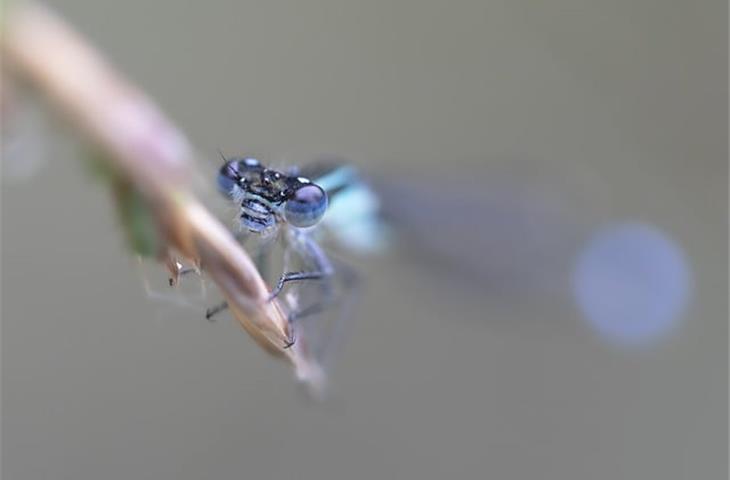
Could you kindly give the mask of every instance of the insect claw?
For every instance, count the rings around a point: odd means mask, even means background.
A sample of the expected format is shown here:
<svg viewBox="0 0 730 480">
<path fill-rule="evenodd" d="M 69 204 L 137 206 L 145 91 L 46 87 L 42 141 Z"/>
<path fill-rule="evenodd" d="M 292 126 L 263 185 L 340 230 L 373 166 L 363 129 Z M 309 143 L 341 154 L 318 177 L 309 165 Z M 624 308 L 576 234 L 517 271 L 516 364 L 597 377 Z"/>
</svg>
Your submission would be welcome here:
<svg viewBox="0 0 730 480">
<path fill-rule="evenodd" d="M 291 338 L 286 341 L 288 342 L 284 345 L 283 349 L 288 349 L 293 346 L 296 342 L 296 338 L 293 334 Z"/>
<path fill-rule="evenodd" d="M 228 309 L 228 303 L 224 301 L 218 305 L 206 309 L 205 318 L 210 321 L 212 322 L 214 321 L 213 316 L 224 310 Z"/>
<path fill-rule="evenodd" d="M 214 321 L 213 317 L 215 313 L 216 312 L 211 311 L 211 309 L 207 309 L 205 313 L 205 317 L 208 321 L 212 322 Z"/>
</svg>

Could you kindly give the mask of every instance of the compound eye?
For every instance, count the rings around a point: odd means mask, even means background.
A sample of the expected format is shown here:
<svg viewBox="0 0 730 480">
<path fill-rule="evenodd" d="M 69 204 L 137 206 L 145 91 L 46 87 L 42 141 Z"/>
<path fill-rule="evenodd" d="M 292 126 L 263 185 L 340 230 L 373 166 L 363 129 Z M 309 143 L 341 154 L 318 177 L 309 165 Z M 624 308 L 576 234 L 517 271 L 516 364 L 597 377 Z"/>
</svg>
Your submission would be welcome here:
<svg viewBox="0 0 730 480">
<path fill-rule="evenodd" d="M 327 196 L 323 189 L 314 184 L 308 184 L 299 187 L 285 204 L 284 215 L 287 221 L 294 226 L 302 228 L 313 226 L 322 218 L 327 208 L 328 202 Z"/>
<path fill-rule="evenodd" d="M 235 188 L 240 185 L 243 180 L 246 169 L 259 166 L 258 160 L 250 158 L 227 160 L 224 165 L 220 168 L 217 178 L 217 184 L 220 192 L 227 196 L 232 196 Z"/>
</svg>

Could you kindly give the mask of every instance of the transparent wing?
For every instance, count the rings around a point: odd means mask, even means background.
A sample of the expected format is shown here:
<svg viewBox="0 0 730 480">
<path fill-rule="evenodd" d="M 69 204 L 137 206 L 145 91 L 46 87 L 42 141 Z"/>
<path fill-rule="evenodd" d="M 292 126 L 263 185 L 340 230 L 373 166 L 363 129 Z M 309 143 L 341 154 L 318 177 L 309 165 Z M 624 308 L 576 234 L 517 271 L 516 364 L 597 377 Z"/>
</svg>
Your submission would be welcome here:
<svg viewBox="0 0 730 480">
<path fill-rule="evenodd" d="M 667 233 L 649 223 L 611 218 L 601 211 L 605 192 L 582 192 L 563 178 L 548 175 L 528 177 L 524 175 L 463 176 L 458 174 L 427 177 L 380 177 L 372 182 L 380 197 L 383 214 L 398 231 L 406 252 L 419 251 L 428 264 L 439 268 L 439 273 L 452 272 L 467 280 L 488 298 L 505 299 L 510 309 L 529 302 L 534 306 L 526 317 L 545 318 L 543 309 L 534 305 L 558 306 L 561 317 L 572 310 L 578 311 L 589 326 L 605 340 L 623 345 L 643 345 L 663 337 L 677 326 L 691 295 L 691 269 L 684 251 Z"/>
<path fill-rule="evenodd" d="M 379 197 L 383 215 L 409 249 L 427 256 L 429 262 L 440 268 L 481 282 L 491 291 L 529 291 L 552 290 L 561 279 L 565 280 L 573 257 L 587 233 L 584 213 L 570 204 L 567 197 L 541 186 L 506 178 L 476 178 L 472 176 L 398 177 L 387 176 L 373 179 L 372 184 Z"/>
</svg>

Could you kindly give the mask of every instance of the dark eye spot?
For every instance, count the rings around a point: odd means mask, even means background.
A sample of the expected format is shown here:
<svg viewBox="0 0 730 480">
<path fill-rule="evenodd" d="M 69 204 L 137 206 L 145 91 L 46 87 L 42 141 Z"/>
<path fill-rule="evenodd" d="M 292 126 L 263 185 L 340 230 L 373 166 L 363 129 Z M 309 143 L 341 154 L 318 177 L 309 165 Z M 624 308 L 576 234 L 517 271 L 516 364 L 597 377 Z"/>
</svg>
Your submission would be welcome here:
<svg viewBox="0 0 730 480">
<path fill-rule="evenodd" d="M 230 196 L 234 188 L 238 183 L 238 179 L 240 178 L 238 166 L 236 160 L 232 160 L 226 162 L 220 169 L 217 178 L 217 183 L 219 191 L 225 195 Z"/>
<path fill-rule="evenodd" d="M 217 178 L 217 184 L 220 192 L 227 196 L 231 196 L 236 187 L 246 182 L 245 175 L 246 171 L 252 168 L 256 168 L 259 164 L 258 160 L 251 158 L 240 158 L 227 161 L 220 169 Z"/>
<path fill-rule="evenodd" d="M 315 225 L 321 219 L 325 212 L 328 204 L 327 194 L 320 187 L 314 184 L 307 184 L 297 189 L 286 203 L 284 210 L 284 214 L 287 221 L 294 226 L 302 228 Z"/>
</svg>

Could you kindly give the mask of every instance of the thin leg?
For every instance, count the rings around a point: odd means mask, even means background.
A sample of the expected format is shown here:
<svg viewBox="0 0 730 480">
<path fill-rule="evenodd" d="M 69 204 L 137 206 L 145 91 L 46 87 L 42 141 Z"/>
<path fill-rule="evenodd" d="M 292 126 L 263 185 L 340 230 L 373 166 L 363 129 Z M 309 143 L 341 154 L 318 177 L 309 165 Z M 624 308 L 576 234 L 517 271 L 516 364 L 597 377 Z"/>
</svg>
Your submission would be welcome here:
<svg viewBox="0 0 730 480">
<path fill-rule="evenodd" d="M 196 269 L 192 267 L 186 267 L 181 269 L 180 269 L 177 274 L 177 278 L 187 275 L 187 274 L 196 272 Z M 177 279 L 170 277 L 168 281 L 170 287 L 174 287 L 177 283 Z"/>
<path fill-rule="evenodd" d="M 323 271 L 311 271 L 309 272 L 289 272 L 282 274 L 274 289 L 272 291 L 267 301 L 271 301 L 279 295 L 286 283 L 293 281 L 312 280 L 322 279 L 331 275 L 331 273 Z"/>
<path fill-rule="evenodd" d="M 298 281 L 314 279 L 327 279 L 331 274 L 326 272 L 319 271 L 315 272 L 289 272 L 282 275 L 279 281 L 269 297 L 267 301 L 272 301 L 280 293 L 283 288 L 284 284 L 290 281 Z M 326 302 L 319 302 L 304 309 L 290 312 L 287 318 L 291 335 L 286 345 L 284 345 L 284 349 L 288 349 L 296 343 L 296 331 L 294 327 L 294 321 L 301 318 L 318 313 L 322 310 Z M 327 286 L 325 287 L 327 291 L 332 290 L 326 281 Z"/>
<path fill-rule="evenodd" d="M 322 280 L 322 287 L 327 297 L 331 297 L 331 286 L 329 279 L 335 273 L 331 263 L 323 251 L 316 242 L 305 233 L 295 230 L 289 230 L 285 238 L 286 242 L 284 272 L 269 296 L 268 301 L 275 299 L 281 292 L 286 284 L 293 281 L 316 280 Z M 290 312 L 288 320 L 292 337 L 286 349 L 295 343 L 294 322 L 297 318 L 314 314 L 323 307 L 316 304 L 297 311 Z M 289 258 L 292 253 L 298 255 L 304 265 L 312 267 L 311 271 L 302 271 L 286 272 L 289 263 Z M 324 304 L 328 302 L 317 302 Z"/>
<path fill-rule="evenodd" d="M 361 279 L 357 273 L 350 265 L 335 258 L 329 258 L 336 267 L 336 274 L 341 288 L 334 289 L 333 276 L 324 278 L 322 284 L 322 297 L 317 301 L 305 307 L 290 312 L 288 319 L 292 333 L 303 327 L 298 325 L 298 321 L 329 311 L 333 312 L 332 322 L 325 325 L 319 325 L 318 320 L 309 326 L 313 342 L 309 344 L 315 356 L 321 363 L 323 367 L 328 368 L 346 334 L 353 315 L 353 308 L 357 298 L 358 287 Z M 293 343 L 294 339 L 289 343 Z"/>
<path fill-rule="evenodd" d="M 229 304 L 225 301 L 213 307 L 207 309 L 205 315 L 206 319 L 210 321 L 214 321 L 212 317 L 222 311 L 227 309 Z"/>
<path fill-rule="evenodd" d="M 286 239 L 288 248 L 285 254 L 286 256 L 291 252 L 298 254 L 305 264 L 313 266 L 311 271 L 306 271 L 286 272 L 286 264 L 285 267 L 285 273 L 281 275 L 276 285 L 269 296 L 269 302 L 278 296 L 286 283 L 293 281 L 314 280 L 324 279 L 333 275 L 334 270 L 330 261 L 319 245 L 305 233 L 293 231 L 289 233 Z"/>
<path fill-rule="evenodd" d="M 296 336 L 294 326 L 294 322 L 303 318 L 323 312 L 332 302 L 331 297 L 326 301 L 318 302 L 300 310 L 290 312 L 287 318 L 289 325 L 290 325 L 291 337 L 284 347 L 286 349 L 294 345 L 296 341 Z"/>
<path fill-rule="evenodd" d="M 287 341 L 283 347 L 283 349 L 288 349 L 293 346 L 296 342 L 297 337 L 296 334 L 295 330 L 293 328 L 292 319 L 288 317 L 288 321 L 290 326 L 289 332 L 290 330 L 290 335 Z"/>
</svg>

